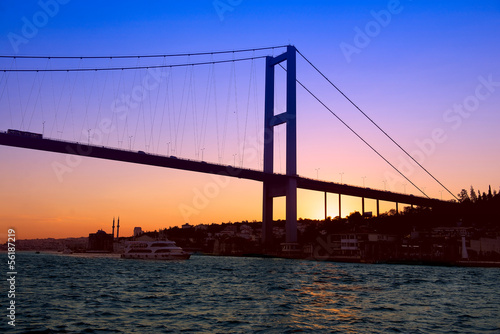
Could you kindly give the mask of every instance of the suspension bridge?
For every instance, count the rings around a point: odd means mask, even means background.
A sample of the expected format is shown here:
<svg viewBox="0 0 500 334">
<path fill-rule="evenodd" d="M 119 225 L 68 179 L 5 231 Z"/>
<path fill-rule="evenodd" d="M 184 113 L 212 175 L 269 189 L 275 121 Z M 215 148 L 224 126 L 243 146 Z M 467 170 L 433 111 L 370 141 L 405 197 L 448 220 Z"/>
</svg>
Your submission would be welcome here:
<svg viewBox="0 0 500 334">
<path fill-rule="evenodd" d="M 286 200 L 286 244 L 293 248 L 297 241 L 297 189 L 306 189 L 325 193 L 325 218 L 328 193 L 339 194 L 339 217 L 341 210 L 341 195 L 360 197 L 363 215 L 365 210 L 365 199 L 375 199 L 378 216 L 380 201 L 394 202 L 398 213 L 398 203 L 428 207 L 451 206 L 455 203 L 431 198 L 340 117 L 297 78 L 296 62 L 298 54 L 344 98 L 363 115 L 401 151 L 453 196 L 447 188 L 419 163 L 334 84 L 293 45 L 265 48 L 199 53 L 163 55 L 75 57 L 15 56 L 0 56 L 0 60 L 5 62 L 0 81 L 0 104 L 5 111 L 1 120 L 0 145 L 190 171 L 258 181 L 263 183 L 262 227 L 262 240 L 264 244 L 272 243 L 273 211 L 273 198 L 285 196 Z M 422 194 L 417 196 L 309 178 L 297 174 L 297 86 L 303 89 L 396 172 L 414 186 Z M 286 128 L 285 149 L 285 173 L 276 172 L 277 143 L 280 139 L 276 127 L 281 125 Z M 257 61 L 265 59 L 264 102 L 260 101 L 257 80 Z M 248 70 L 243 76 L 250 82 L 243 89 L 238 78 L 235 63 L 250 63 Z M 211 157 L 214 162 L 205 159 L 205 150 L 209 145 L 216 146 L 216 155 Z M 248 138 L 253 130 L 254 143 L 249 144 Z M 227 91 L 224 104 L 219 92 Z M 225 77 L 224 84 L 217 83 L 217 77 Z M 106 111 L 105 103 L 110 103 L 112 111 Z M 228 163 L 228 152 L 232 152 L 232 163 Z M 183 153 L 185 146 L 189 146 L 190 154 Z M 198 78 L 202 79 L 201 99 Z M 277 76 L 276 69 L 282 70 L 281 79 Z M 247 101 L 242 108 L 241 100 Z"/>
</svg>

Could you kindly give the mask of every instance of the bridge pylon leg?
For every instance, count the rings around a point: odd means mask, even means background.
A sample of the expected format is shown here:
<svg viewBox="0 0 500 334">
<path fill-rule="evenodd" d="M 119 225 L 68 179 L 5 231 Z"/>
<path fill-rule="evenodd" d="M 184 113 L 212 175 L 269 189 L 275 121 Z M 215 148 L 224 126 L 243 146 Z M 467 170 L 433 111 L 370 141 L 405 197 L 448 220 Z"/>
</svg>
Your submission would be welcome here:
<svg viewBox="0 0 500 334">
<path fill-rule="evenodd" d="M 339 200 L 339 205 L 338 203 L 339 211 L 339 216 L 340 220 L 342 218 L 341 211 L 341 195 L 340 193 L 338 194 Z"/>
<path fill-rule="evenodd" d="M 273 228 L 272 224 L 273 220 L 273 198 L 270 185 L 264 182 L 263 191 L 263 216 L 262 237 L 262 241 L 265 246 L 268 247 L 272 246 L 273 236 Z"/>
<path fill-rule="evenodd" d="M 325 190 L 324 196 L 324 200 L 325 204 L 324 205 L 324 209 L 325 223 L 327 220 L 327 211 L 328 207 L 327 200 L 327 193 Z"/>
<path fill-rule="evenodd" d="M 264 138 L 264 171 L 267 175 L 264 180 L 263 191 L 263 215 L 262 242 L 267 246 L 271 246 L 273 242 L 272 226 L 273 222 L 273 197 L 286 196 L 286 243 L 292 244 L 297 242 L 297 146 L 296 123 L 296 48 L 288 45 L 286 52 L 275 57 L 266 56 L 265 97 Z M 274 174 L 274 127 L 281 124 L 286 124 L 286 176 L 278 180 Z M 275 66 L 284 61 L 287 61 L 286 72 L 286 111 L 280 114 L 275 115 L 274 110 Z"/>
</svg>

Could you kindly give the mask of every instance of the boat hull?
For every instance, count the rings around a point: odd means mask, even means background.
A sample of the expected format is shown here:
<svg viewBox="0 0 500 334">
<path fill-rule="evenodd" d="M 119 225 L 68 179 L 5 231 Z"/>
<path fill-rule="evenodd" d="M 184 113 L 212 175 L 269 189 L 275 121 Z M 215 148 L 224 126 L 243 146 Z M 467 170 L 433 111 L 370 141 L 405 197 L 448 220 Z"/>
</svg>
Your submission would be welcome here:
<svg viewBox="0 0 500 334">
<path fill-rule="evenodd" d="M 120 256 L 123 258 L 130 259 L 153 260 L 186 260 L 190 258 L 190 253 L 186 252 L 182 248 L 175 245 L 175 242 L 168 240 L 159 240 L 155 241 L 130 241 L 126 242 L 123 254 Z"/>
<path fill-rule="evenodd" d="M 190 254 L 123 254 L 122 253 L 121 258 L 130 259 L 153 260 L 186 260 L 190 258 Z"/>
</svg>

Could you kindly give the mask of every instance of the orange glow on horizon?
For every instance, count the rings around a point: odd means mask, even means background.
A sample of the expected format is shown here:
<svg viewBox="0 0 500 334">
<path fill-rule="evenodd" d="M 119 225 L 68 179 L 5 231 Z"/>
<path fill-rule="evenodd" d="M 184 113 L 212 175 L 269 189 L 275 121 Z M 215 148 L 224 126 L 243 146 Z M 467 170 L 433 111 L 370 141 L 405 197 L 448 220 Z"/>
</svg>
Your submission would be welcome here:
<svg viewBox="0 0 500 334">
<path fill-rule="evenodd" d="M 85 237 L 101 228 L 110 234 L 113 218 L 120 218 L 120 236 L 131 236 L 134 227 L 139 226 L 148 231 L 189 223 L 194 225 L 243 221 L 261 221 L 262 199 L 262 183 L 229 178 L 217 183 L 211 175 L 86 158 L 79 167 L 65 177 L 64 182 L 57 182 L 51 164 L 54 160 L 63 159 L 64 155 L 32 151 L 28 155 L 40 168 L 32 170 L 21 156 L 22 149 L 2 148 L 7 155 L 9 167 L 21 173 L 4 180 L 5 189 L 16 189 L 10 192 L 0 192 L 0 199 L 4 207 L 0 219 L 16 230 L 19 239 Z M 298 189 L 298 218 L 324 219 L 324 193 Z M 342 195 L 342 218 L 355 211 L 361 211 L 360 199 Z M 333 218 L 338 215 L 338 194 L 328 194 L 328 215 Z M 284 198 L 276 198 L 274 219 L 285 219 Z M 365 210 L 375 212 L 374 201 L 366 200 Z M 390 209 L 382 203 L 381 213 Z M 6 237 L 0 234 L 0 242 L 5 242 Z"/>
</svg>

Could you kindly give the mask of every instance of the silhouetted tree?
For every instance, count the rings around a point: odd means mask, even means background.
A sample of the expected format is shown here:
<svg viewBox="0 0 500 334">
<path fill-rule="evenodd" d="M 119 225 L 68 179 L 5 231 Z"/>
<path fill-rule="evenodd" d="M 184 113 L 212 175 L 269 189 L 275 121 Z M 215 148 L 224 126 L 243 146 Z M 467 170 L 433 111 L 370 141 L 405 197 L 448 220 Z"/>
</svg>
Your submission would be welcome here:
<svg viewBox="0 0 500 334">
<path fill-rule="evenodd" d="M 470 191 L 470 200 L 474 203 L 478 202 L 477 201 L 477 196 L 475 191 L 473 187 L 474 186 L 471 186 Z"/>
<path fill-rule="evenodd" d="M 394 209 L 390 209 L 388 212 L 388 216 L 395 216 L 397 213 L 398 212 Z"/>
<path fill-rule="evenodd" d="M 358 211 L 351 213 L 348 217 L 348 221 L 351 223 L 358 223 L 363 221 L 363 218 L 359 211 L 358 213 Z"/>
<path fill-rule="evenodd" d="M 488 198 L 488 200 L 491 200 L 493 197 L 491 187 L 491 185 L 489 185 Z"/>
<path fill-rule="evenodd" d="M 467 190 L 463 189 L 462 189 L 460 193 L 458 195 L 459 202 L 462 203 L 470 201 L 470 199 L 468 195 Z"/>
</svg>

